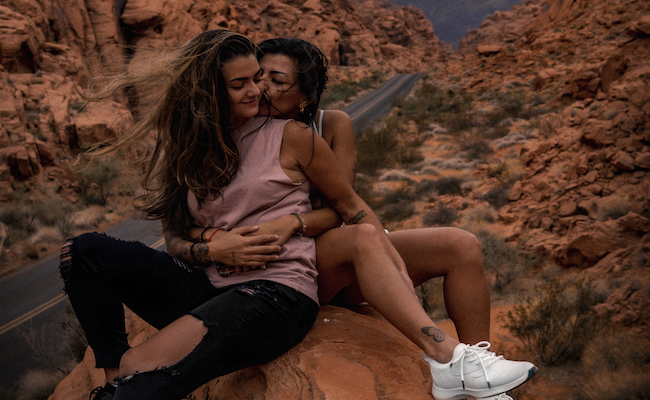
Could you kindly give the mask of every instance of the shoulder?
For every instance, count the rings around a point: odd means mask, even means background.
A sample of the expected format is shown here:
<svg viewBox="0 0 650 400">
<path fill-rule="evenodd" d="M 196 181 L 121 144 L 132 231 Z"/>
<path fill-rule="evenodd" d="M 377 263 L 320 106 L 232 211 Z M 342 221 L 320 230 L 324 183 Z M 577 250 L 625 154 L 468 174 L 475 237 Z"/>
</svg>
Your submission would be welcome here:
<svg viewBox="0 0 650 400">
<path fill-rule="evenodd" d="M 352 123 L 350 116 L 345 112 L 341 110 L 324 110 L 324 115 L 323 117 L 324 123 L 331 124 L 341 124 Z"/>
<path fill-rule="evenodd" d="M 293 144 L 299 145 L 303 145 L 307 144 L 312 145 L 315 137 L 317 136 L 311 127 L 304 123 L 298 121 L 292 120 L 288 120 L 284 126 L 283 135 L 283 141 L 290 145 Z"/>
<path fill-rule="evenodd" d="M 330 146 L 333 146 L 335 142 L 341 141 L 348 142 L 354 139 L 354 130 L 352 121 L 349 115 L 343 111 L 339 110 L 325 110 L 323 118 L 323 137 Z"/>
</svg>

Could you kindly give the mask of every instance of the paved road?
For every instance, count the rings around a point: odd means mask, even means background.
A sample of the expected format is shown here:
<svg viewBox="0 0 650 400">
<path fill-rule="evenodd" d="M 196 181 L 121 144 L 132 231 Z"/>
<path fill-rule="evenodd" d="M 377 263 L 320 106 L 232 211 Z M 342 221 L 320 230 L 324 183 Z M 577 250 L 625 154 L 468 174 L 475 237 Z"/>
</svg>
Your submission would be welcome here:
<svg viewBox="0 0 650 400">
<path fill-rule="evenodd" d="M 395 97 L 404 97 L 409 94 L 417 81 L 421 76 L 421 74 L 397 74 L 390 79 L 373 93 L 351 104 L 344 109 L 352 119 L 355 132 L 355 136 L 361 130 L 392 110 L 392 102 Z"/>
<path fill-rule="evenodd" d="M 44 362 L 28 344 L 24 336 L 48 326 L 55 326 L 66 319 L 65 313 L 69 303 L 63 292 L 58 270 L 58 255 L 55 254 L 17 272 L 0 279 L 0 388 L 10 388 L 29 370 L 42 367 Z M 356 133 L 365 126 L 390 111 L 394 96 L 404 96 L 409 93 L 420 76 L 419 74 L 401 74 L 392 78 L 370 95 L 348 106 L 344 110 L 351 116 Z M 154 233 L 160 233 L 160 222 L 129 219 L 105 230 L 107 234 L 127 240 L 137 240 L 156 248 L 164 248 L 161 237 Z M 60 338 L 51 337 L 46 345 L 55 347 Z"/>
<path fill-rule="evenodd" d="M 65 314 L 69 303 L 63 291 L 58 269 L 58 255 L 54 254 L 12 274 L 3 277 L 0 282 L 0 387 L 9 388 L 28 370 L 42 367 L 45 360 L 29 345 L 26 336 L 51 328 L 42 339 L 46 340 L 45 345 L 54 349 L 63 338 L 58 335 L 63 332 L 55 328 L 67 318 Z M 108 234 L 127 240 L 138 240 L 155 247 L 161 247 L 160 238 L 154 234 L 160 231 L 160 222 L 129 219 L 105 230 Z"/>
</svg>

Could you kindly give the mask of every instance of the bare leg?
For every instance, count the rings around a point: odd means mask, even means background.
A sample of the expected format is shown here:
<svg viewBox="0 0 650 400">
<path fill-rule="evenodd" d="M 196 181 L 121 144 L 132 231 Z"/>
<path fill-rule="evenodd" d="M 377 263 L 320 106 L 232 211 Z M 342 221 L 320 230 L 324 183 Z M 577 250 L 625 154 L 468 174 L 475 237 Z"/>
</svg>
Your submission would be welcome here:
<svg viewBox="0 0 650 400">
<path fill-rule="evenodd" d="M 173 322 L 142 343 L 128 350 L 121 359 L 119 370 L 116 375 L 122 377 L 132 375 L 137 371 L 151 371 L 175 364 L 189 354 L 201 341 L 208 330 L 202 321 L 190 315 L 186 315 Z"/>
<path fill-rule="evenodd" d="M 489 342 L 490 314 L 490 300 L 489 287 L 483 261 L 481 245 L 475 235 L 458 228 L 446 227 L 442 228 L 427 228 L 398 231 L 389 233 L 389 238 L 406 263 L 409 274 L 416 287 L 434 277 L 444 276 L 444 296 L 447 313 L 455 325 L 460 341 L 472 344 L 485 340 Z"/>
<path fill-rule="evenodd" d="M 431 357 L 443 363 L 450 360 L 454 349 L 459 342 L 445 334 L 432 322 L 421 306 L 411 287 L 402 278 L 388 253 L 376 228 L 367 224 L 361 224 L 333 229 L 321 235 L 317 249 L 317 258 L 321 264 L 335 267 L 319 277 L 319 286 L 322 292 L 321 297 L 333 296 L 339 288 L 354 279 L 354 271 L 362 294 L 368 303 Z"/>
<path fill-rule="evenodd" d="M 424 228 L 392 232 L 388 235 L 391 241 L 404 260 L 413 283 L 417 286 L 435 277 L 444 276 L 444 294 L 447 311 L 455 325 L 460 340 L 465 343 L 474 343 L 489 339 L 490 311 L 490 302 L 489 289 L 483 263 L 482 251 L 479 241 L 472 233 L 456 228 Z M 345 296 L 346 301 L 359 302 L 364 299 L 357 283 L 353 265 L 340 260 L 345 257 L 338 245 L 328 244 L 333 235 L 326 233 L 317 239 L 317 261 L 319 273 L 319 293 L 323 304 L 329 302 L 341 290 L 346 289 Z M 327 252 L 337 252 L 337 259 Z"/>
</svg>

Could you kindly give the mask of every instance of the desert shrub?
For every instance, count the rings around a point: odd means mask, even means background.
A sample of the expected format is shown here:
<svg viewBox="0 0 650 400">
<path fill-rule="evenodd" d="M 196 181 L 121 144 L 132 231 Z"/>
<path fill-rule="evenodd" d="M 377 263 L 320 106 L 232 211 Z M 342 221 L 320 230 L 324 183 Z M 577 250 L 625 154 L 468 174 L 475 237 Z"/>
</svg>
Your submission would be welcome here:
<svg viewBox="0 0 650 400">
<path fill-rule="evenodd" d="M 435 185 L 435 181 L 428 179 L 424 179 L 416 184 L 415 188 L 415 192 L 418 197 L 428 196 L 432 194 L 432 192 L 436 192 Z"/>
<path fill-rule="evenodd" d="M 519 247 L 511 243 L 507 243 L 504 238 L 485 229 L 479 229 L 475 234 L 481 243 L 485 267 L 488 272 L 495 274 L 495 278 L 492 284 L 493 288 L 498 292 L 503 291 L 506 286 L 512 282 L 515 278 L 523 273 L 529 266 L 529 255 L 521 250 Z"/>
<path fill-rule="evenodd" d="M 488 141 L 482 140 L 476 140 L 465 143 L 461 146 L 461 150 L 465 152 L 467 160 L 484 160 L 489 155 L 495 153 L 491 145 Z"/>
<path fill-rule="evenodd" d="M 395 152 L 398 147 L 397 133 L 398 131 L 397 127 L 392 124 L 388 124 L 387 126 L 376 130 L 372 128 L 369 128 L 361 131 L 357 140 L 358 172 L 366 173 L 371 175 L 375 175 L 379 169 L 386 168 L 394 164 L 396 160 Z"/>
<path fill-rule="evenodd" d="M 370 76 L 365 77 L 358 81 L 354 82 L 345 82 L 328 85 L 321 98 L 320 104 L 322 108 L 327 108 L 328 105 L 338 102 L 347 102 L 360 91 L 376 87 L 384 81 L 384 74 L 379 71 L 373 71 Z"/>
<path fill-rule="evenodd" d="M 498 216 L 495 210 L 487 205 L 483 207 L 479 207 L 471 209 L 467 213 L 467 217 L 469 221 L 476 223 L 486 223 L 490 224 L 495 222 Z"/>
<path fill-rule="evenodd" d="M 39 370 L 33 370 L 24 375 L 17 384 L 16 394 L 14 400 L 48 400 L 64 376 L 60 373 L 56 372 L 51 372 Z"/>
<path fill-rule="evenodd" d="M 415 211 L 415 207 L 413 203 L 415 199 L 415 192 L 409 188 L 401 189 L 389 192 L 381 198 L 377 205 L 381 219 L 386 222 L 393 222 L 406 219 L 412 216 Z"/>
<path fill-rule="evenodd" d="M 429 211 L 423 215 L 422 223 L 424 227 L 435 226 L 450 226 L 460 218 L 455 208 L 448 206 L 444 204 L 440 204 L 434 211 Z"/>
<path fill-rule="evenodd" d="M 415 208 L 414 204 L 410 201 L 403 199 L 395 203 L 387 204 L 381 207 L 380 212 L 381 219 L 386 222 L 394 222 L 404 220 L 411 217 L 415 213 Z"/>
<path fill-rule="evenodd" d="M 15 201 L 3 208 L 3 209 L 0 213 L 0 222 L 3 222 L 5 226 L 7 235 L 6 242 L 7 245 L 26 239 L 29 234 L 33 233 L 35 229 L 34 224 L 34 217 L 30 210 L 24 203 Z"/>
<path fill-rule="evenodd" d="M 40 257 L 39 251 L 37 246 L 36 245 L 29 242 L 24 242 L 22 243 L 22 247 L 23 255 L 27 258 L 33 260 L 38 260 Z"/>
<path fill-rule="evenodd" d="M 463 178 L 455 176 L 450 176 L 446 177 L 442 177 L 434 181 L 433 186 L 436 192 L 440 195 L 461 195 L 463 191 L 462 186 L 465 180 Z"/>
<path fill-rule="evenodd" d="M 413 143 L 403 146 L 399 146 L 396 150 L 396 162 L 401 165 L 407 167 L 418 163 L 423 161 L 424 157 L 421 152 L 419 146 Z"/>
<path fill-rule="evenodd" d="M 35 200 L 32 205 L 33 212 L 38 220 L 45 226 L 55 226 L 64 237 L 70 235 L 72 228 L 72 223 L 70 218 L 73 208 L 70 202 L 67 201 L 58 196 L 52 195 L 46 195 Z"/>
<path fill-rule="evenodd" d="M 52 322 L 37 327 L 22 328 L 20 334 L 25 341 L 33 350 L 42 365 L 66 375 L 70 373 L 79 362 L 83 359 L 88 343 L 81 327 L 72 310 L 69 305 L 61 315 L 61 319 L 57 322 Z M 52 340 L 56 340 L 57 346 L 51 346 Z"/>
<path fill-rule="evenodd" d="M 480 197 L 489 203 L 493 207 L 498 210 L 504 206 L 509 203 L 508 197 L 510 191 L 510 187 L 497 186 L 491 189 Z"/>
<path fill-rule="evenodd" d="M 545 113 L 545 111 L 540 112 L 539 109 L 532 110 L 531 108 L 544 103 L 544 101 L 539 95 L 529 97 L 524 89 L 519 88 L 511 91 L 494 93 L 494 108 L 485 114 L 485 118 L 488 126 L 494 127 L 498 125 L 504 120 L 510 118 L 514 119 L 521 118 L 527 119 L 533 116 Z"/>
<path fill-rule="evenodd" d="M 604 301 L 601 291 L 595 290 L 593 281 L 582 278 L 557 278 L 537 286 L 519 299 L 513 310 L 508 312 L 505 325 L 524 345 L 524 350 L 528 351 L 537 361 L 548 366 L 561 365 L 579 360 L 586 346 L 605 325 L 606 319 L 598 316 L 593 309 L 594 305 Z"/>
<path fill-rule="evenodd" d="M 375 209 L 377 202 L 377 196 L 373 188 L 371 179 L 369 179 L 366 175 L 362 174 L 357 174 L 354 184 L 354 189 L 357 194 L 373 209 Z"/>
<path fill-rule="evenodd" d="M 595 337 L 585 348 L 582 357 L 582 369 L 585 376 L 585 383 L 583 387 L 582 396 L 577 396 L 578 399 L 603 400 L 627 400 L 650 399 L 650 342 L 646 339 L 628 332 L 609 332 L 606 334 Z"/>
<path fill-rule="evenodd" d="M 106 205 L 112 183 L 123 172 L 124 168 L 123 164 L 112 157 L 107 158 L 95 158 L 85 166 L 77 166 L 77 173 L 83 178 L 81 183 L 82 189 L 82 197 L 88 205 Z"/>
<path fill-rule="evenodd" d="M 441 121 L 451 133 L 456 133 L 477 125 L 471 110 L 472 96 L 462 89 L 452 90 L 443 90 L 426 77 L 420 79 L 423 83 L 417 87 L 412 96 L 405 98 L 397 98 L 393 100 L 393 105 L 396 109 L 395 115 L 403 120 L 413 120 L 422 129 L 426 128 L 433 121 Z"/>
<path fill-rule="evenodd" d="M 357 93 L 353 85 L 348 83 L 337 83 L 339 84 L 328 85 L 322 96 L 321 103 L 322 106 L 325 107 L 330 104 L 341 101 L 342 102 L 346 102 L 353 96 Z"/>
</svg>

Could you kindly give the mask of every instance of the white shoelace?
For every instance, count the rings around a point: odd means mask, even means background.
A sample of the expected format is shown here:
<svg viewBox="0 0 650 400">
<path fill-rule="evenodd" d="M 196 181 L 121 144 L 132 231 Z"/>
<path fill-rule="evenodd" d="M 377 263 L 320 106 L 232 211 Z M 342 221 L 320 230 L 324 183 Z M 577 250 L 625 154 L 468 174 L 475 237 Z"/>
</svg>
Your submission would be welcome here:
<svg viewBox="0 0 650 400">
<path fill-rule="evenodd" d="M 474 345 L 470 345 L 465 348 L 465 352 L 460 359 L 460 367 L 461 381 L 464 389 L 465 389 L 464 374 L 464 367 L 463 362 L 466 356 L 471 355 L 475 356 L 480 364 L 484 374 L 488 387 L 491 388 L 489 378 L 486 367 L 495 361 L 504 357 L 500 356 L 496 356 L 493 352 L 488 351 L 491 345 L 488 341 L 482 341 Z"/>
</svg>

